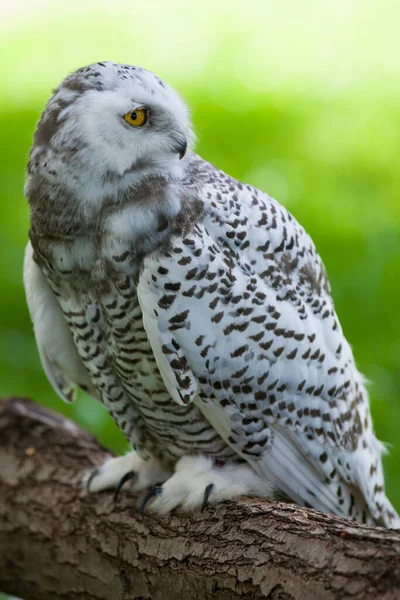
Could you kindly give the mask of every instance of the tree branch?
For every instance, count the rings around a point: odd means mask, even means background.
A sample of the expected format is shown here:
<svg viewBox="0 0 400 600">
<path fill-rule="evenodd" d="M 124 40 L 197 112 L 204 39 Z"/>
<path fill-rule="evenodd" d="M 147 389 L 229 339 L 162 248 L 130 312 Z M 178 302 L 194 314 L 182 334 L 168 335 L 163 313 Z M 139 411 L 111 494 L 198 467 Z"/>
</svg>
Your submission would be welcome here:
<svg viewBox="0 0 400 600">
<path fill-rule="evenodd" d="M 114 506 L 111 492 L 88 496 L 80 488 L 79 483 L 83 473 L 91 466 L 101 464 L 109 454 L 88 434 L 68 420 L 25 399 L 9 399 L 0 402 L 0 589 L 30 600 L 126 600 L 130 599 L 175 600 L 207 600 L 260 599 L 281 600 L 365 599 L 396 600 L 400 594 L 400 533 L 352 523 L 343 519 L 288 504 L 246 499 L 222 504 L 202 514 L 185 515 L 178 512 L 163 518 L 139 514 L 136 499 L 128 493 L 121 493 L 121 502 Z"/>
</svg>

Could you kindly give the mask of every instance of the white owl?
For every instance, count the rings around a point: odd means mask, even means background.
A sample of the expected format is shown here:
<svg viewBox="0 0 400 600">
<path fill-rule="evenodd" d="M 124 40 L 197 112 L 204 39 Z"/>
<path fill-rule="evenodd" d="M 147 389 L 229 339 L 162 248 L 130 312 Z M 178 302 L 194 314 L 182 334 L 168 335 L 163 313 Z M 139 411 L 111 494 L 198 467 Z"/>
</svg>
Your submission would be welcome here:
<svg viewBox="0 0 400 600">
<path fill-rule="evenodd" d="M 146 491 L 143 504 L 161 513 L 180 507 L 190 509 L 243 494 L 278 497 L 358 520 L 399 527 L 399 518 L 385 495 L 381 458 L 382 446 L 373 433 L 367 393 L 336 315 L 324 267 L 308 234 L 278 202 L 251 186 L 235 180 L 195 155 L 188 111 L 178 94 L 152 73 L 137 67 L 101 62 L 76 71 L 61 83 L 48 103 L 36 130 L 28 167 L 26 191 L 31 211 L 30 242 L 27 246 L 24 275 L 28 304 L 45 373 L 60 397 L 69 402 L 79 386 L 104 404 L 134 448 L 130 454 L 105 463 L 85 478 L 90 491 L 120 486 L 129 479 L 133 489 Z"/>
</svg>

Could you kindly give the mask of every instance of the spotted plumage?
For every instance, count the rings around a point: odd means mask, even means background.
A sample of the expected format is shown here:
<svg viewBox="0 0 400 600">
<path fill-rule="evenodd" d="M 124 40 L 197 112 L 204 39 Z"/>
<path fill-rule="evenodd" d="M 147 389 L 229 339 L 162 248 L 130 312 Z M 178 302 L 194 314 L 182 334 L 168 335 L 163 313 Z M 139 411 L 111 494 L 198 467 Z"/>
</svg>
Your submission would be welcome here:
<svg viewBox="0 0 400 600">
<path fill-rule="evenodd" d="M 185 104 L 173 90 L 145 69 L 99 62 L 67 77 L 51 98 L 38 125 L 29 162 L 26 190 L 31 209 L 31 228 L 25 263 L 25 285 L 39 350 L 48 379 L 62 398 L 70 402 L 78 386 L 101 400 L 134 448 L 133 453 L 102 466 L 89 481 L 91 491 L 114 485 L 128 472 L 137 490 L 165 482 L 152 497 L 152 508 L 164 513 L 178 505 L 190 508 L 243 493 L 283 496 L 301 504 L 363 521 L 399 527 L 398 517 L 385 495 L 381 459 L 382 446 L 373 433 L 367 393 L 336 315 L 324 266 L 309 236 L 284 207 L 264 193 L 221 172 L 192 152 L 193 136 Z M 146 109 L 147 121 L 140 129 L 126 125 L 124 114 Z"/>
</svg>

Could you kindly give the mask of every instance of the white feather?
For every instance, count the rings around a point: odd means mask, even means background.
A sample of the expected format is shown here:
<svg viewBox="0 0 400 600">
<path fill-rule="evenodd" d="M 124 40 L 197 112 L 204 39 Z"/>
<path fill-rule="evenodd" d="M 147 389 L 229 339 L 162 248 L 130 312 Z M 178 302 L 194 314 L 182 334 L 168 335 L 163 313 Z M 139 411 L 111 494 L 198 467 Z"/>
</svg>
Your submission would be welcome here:
<svg viewBox="0 0 400 600">
<path fill-rule="evenodd" d="M 33 324 L 37 345 L 44 370 L 55 391 L 64 402 L 74 402 L 76 388 L 83 384 L 92 396 L 97 396 L 87 372 L 77 352 L 71 333 L 56 299 L 48 283 L 39 267 L 34 260 L 32 247 L 29 241 L 25 250 L 24 268 L 24 283 L 28 307 Z"/>
</svg>

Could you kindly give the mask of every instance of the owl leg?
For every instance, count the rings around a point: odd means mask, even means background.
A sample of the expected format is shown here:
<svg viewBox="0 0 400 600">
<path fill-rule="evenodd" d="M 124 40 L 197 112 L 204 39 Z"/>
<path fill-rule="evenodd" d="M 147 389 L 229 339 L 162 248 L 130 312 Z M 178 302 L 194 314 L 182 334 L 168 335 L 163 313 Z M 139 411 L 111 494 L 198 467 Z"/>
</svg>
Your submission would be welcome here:
<svg viewBox="0 0 400 600">
<path fill-rule="evenodd" d="M 140 491 L 165 481 L 171 476 L 171 472 L 166 470 L 159 461 L 153 458 L 144 461 L 134 450 L 123 456 L 109 459 L 101 466 L 91 470 L 83 476 L 82 483 L 89 493 L 96 492 L 107 489 L 116 489 L 115 500 L 122 486 L 129 482 L 133 491 Z"/>
<path fill-rule="evenodd" d="M 175 473 L 162 485 L 158 485 L 152 489 L 145 495 L 141 506 L 142 512 L 147 504 L 151 511 L 161 514 L 165 514 L 178 507 L 188 511 L 195 509 L 204 510 L 208 504 L 230 499 L 243 495 L 248 495 L 262 497 L 272 496 L 273 487 L 270 483 L 262 479 L 246 464 L 230 463 L 220 466 L 215 464 L 212 458 L 204 456 L 185 456 L 178 461 L 175 468 Z"/>
</svg>

